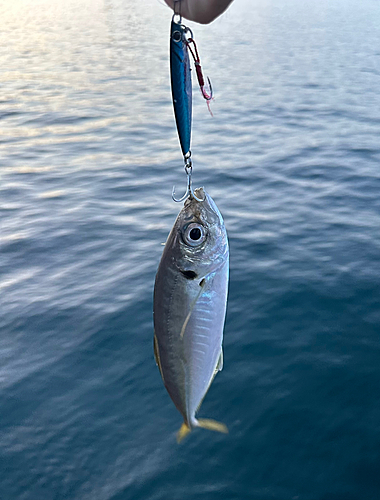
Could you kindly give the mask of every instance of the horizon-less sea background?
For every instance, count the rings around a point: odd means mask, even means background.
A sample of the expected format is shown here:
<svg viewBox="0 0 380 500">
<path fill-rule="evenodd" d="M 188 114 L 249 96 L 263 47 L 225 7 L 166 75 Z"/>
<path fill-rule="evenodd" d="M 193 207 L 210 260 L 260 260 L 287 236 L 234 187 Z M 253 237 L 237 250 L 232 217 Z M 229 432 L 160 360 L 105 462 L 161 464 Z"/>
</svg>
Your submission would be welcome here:
<svg viewBox="0 0 380 500">
<path fill-rule="evenodd" d="M 178 447 L 174 436 L 182 421 L 165 390 L 153 358 L 152 294 L 155 274 L 165 240 L 181 206 L 171 200 L 172 185 L 185 189 L 185 176 L 171 105 L 168 52 L 171 11 L 157 0 L 0 0 L 0 202 L 1 236 L 0 259 L 0 500 L 379 500 L 380 494 L 380 2 L 373 0 L 236 0 L 225 14 L 209 26 L 191 24 L 206 74 L 210 76 L 215 92 L 212 118 L 194 83 L 193 133 L 194 185 L 204 185 L 223 213 L 230 240 L 231 275 L 224 348 L 224 370 L 216 377 L 199 414 L 228 424 L 228 436 L 197 429 Z"/>
</svg>

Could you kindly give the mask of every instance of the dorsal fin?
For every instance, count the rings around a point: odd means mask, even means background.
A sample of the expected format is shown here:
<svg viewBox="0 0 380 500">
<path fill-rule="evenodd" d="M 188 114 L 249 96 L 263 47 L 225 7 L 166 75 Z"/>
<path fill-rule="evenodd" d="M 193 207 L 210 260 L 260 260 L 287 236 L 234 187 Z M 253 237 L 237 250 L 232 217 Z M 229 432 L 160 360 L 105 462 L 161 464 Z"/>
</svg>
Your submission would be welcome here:
<svg viewBox="0 0 380 500">
<path fill-rule="evenodd" d="M 223 348 L 221 348 L 220 354 L 215 370 L 215 374 L 223 369 Z"/>
<path fill-rule="evenodd" d="M 223 348 L 221 347 L 220 355 L 216 366 L 206 391 L 198 406 L 197 407 L 196 411 L 197 413 L 199 409 L 203 401 L 203 400 L 207 393 L 217 373 L 223 369 Z"/>
</svg>

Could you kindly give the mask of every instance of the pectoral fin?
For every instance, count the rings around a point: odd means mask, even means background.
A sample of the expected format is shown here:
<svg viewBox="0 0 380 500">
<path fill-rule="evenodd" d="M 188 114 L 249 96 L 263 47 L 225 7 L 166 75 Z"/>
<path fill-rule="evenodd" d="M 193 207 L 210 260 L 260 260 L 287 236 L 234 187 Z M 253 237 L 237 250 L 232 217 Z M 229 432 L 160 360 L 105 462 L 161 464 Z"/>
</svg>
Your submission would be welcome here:
<svg viewBox="0 0 380 500">
<path fill-rule="evenodd" d="M 189 312 L 187 315 L 185 320 L 181 329 L 180 335 L 181 339 L 183 338 L 185 330 L 195 306 L 197 301 L 201 295 L 203 293 L 206 282 L 207 281 L 203 278 L 200 283 L 199 286 L 200 286 L 200 290 L 191 304 Z"/>
</svg>

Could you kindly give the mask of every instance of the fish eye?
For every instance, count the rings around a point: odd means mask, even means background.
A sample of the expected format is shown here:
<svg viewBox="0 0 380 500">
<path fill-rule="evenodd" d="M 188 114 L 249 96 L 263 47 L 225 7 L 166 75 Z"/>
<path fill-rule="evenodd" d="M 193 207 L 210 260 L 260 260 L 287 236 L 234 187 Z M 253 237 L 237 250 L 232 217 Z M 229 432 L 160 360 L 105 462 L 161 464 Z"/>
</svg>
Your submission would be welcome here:
<svg viewBox="0 0 380 500">
<path fill-rule="evenodd" d="M 197 223 L 190 223 L 185 229 L 183 233 L 183 239 L 186 244 L 190 246 L 195 247 L 201 245 L 204 241 L 206 237 L 205 230 L 203 226 Z"/>
</svg>

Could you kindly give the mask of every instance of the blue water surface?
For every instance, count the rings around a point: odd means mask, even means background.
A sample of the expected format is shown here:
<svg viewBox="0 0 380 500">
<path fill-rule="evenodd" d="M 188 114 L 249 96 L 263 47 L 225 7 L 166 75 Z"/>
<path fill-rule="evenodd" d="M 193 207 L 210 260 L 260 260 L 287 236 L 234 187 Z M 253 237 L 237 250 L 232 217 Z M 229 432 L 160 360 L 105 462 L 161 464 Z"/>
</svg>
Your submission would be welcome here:
<svg viewBox="0 0 380 500">
<path fill-rule="evenodd" d="M 224 370 L 217 376 L 201 408 L 200 415 L 222 421 L 230 427 L 228 436 L 197 429 L 179 447 L 174 438 L 182 420 L 165 390 L 152 355 L 152 293 L 156 269 L 167 235 L 180 208 L 171 199 L 172 185 L 185 189 L 185 175 L 171 107 L 168 53 L 171 11 L 157 0 L 0 0 L 0 210 L 1 232 L 0 265 L 0 500 L 378 500 L 380 496 L 380 77 L 380 3 L 375 0 L 238 0 L 223 16 L 207 27 L 191 23 L 205 70 L 214 84 L 213 119 L 194 85 L 193 133 L 194 185 L 204 185 L 223 213 L 231 246 L 231 280 L 225 331 Z"/>
</svg>

